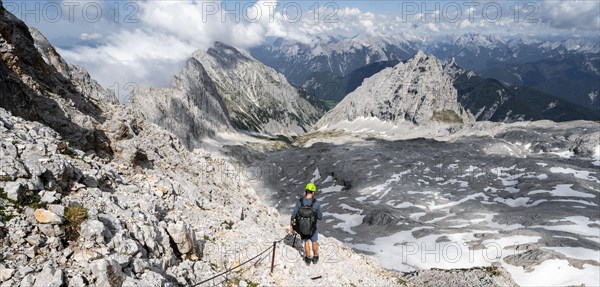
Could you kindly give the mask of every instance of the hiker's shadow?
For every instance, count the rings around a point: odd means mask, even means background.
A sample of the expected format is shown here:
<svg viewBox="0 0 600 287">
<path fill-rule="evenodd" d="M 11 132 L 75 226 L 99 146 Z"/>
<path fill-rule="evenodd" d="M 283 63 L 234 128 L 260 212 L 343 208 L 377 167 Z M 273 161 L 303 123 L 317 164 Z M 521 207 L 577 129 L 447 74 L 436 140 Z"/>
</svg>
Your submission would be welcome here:
<svg viewBox="0 0 600 287">
<path fill-rule="evenodd" d="M 283 242 L 284 244 L 292 247 L 297 250 L 300 255 L 304 257 L 304 249 L 302 241 L 300 236 L 296 233 L 290 233 L 284 238 Z"/>
</svg>

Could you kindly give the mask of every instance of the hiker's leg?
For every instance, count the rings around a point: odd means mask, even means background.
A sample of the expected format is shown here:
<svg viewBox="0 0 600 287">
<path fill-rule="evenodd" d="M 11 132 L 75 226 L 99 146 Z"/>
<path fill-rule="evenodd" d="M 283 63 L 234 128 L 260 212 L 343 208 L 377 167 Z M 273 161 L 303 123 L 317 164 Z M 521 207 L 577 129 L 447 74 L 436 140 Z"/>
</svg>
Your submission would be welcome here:
<svg viewBox="0 0 600 287">
<path fill-rule="evenodd" d="M 306 257 L 310 257 L 310 242 L 309 240 L 305 240 L 304 242 L 304 246 Z"/>
<path fill-rule="evenodd" d="M 318 229 L 316 229 L 314 233 L 311 237 L 310 239 L 312 243 L 313 255 L 313 256 L 317 256 L 319 255 L 318 248 Z"/>
</svg>

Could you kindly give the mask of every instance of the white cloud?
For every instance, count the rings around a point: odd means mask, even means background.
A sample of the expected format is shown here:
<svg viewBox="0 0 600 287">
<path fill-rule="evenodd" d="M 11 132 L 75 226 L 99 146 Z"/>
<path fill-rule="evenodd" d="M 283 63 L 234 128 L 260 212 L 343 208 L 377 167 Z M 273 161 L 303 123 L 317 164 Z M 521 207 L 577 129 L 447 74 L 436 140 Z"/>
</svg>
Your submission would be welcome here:
<svg viewBox="0 0 600 287">
<path fill-rule="evenodd" d="M 90 34 L 86 33 L 82 33 L 79 38 L 82 40 L 86 41 L 87 40 L 98 40 L 102 38 L 103 36 L 102 34 L 98 33 L 94 33 Z"/>
<path fill-rule="evenodd" d="M 123 86 L 128 83 L 157 86 L 167 86 L 175 73 L 181 68 L 194 50 L 208 48 L 217 40 L 242 48 L 258 45 L 268 36 L 288 36 L 285 28 L 275 21 L 269 21 L 270 17 L 275 19 L 277 15 L 269 15 L 264 2 L 255 4 L 262 7 L 262 14 L 257 23 L 238 21 L 222 21 L 220 14 L 210 15 L 200 1 L 193 5 L 191 1 L 149 1 L 139 3 L 139 23 L 130 28 L 124 24 L 123 29 L 105 36 L 95 33 L 84 33 L 79 37 L 83 40 L 98 39 L 102 38 L 102 44 L 94 47 L 80 46 L 59 51 L 69 62 L 83 65 L 105 87 Z M 249 19 L 252 14 L 249 11 L 247 14 Z"/>
<path fill-rule="evenodd" d="M 132 82 L 144 85 L 167 86 L 171 79 L 195 49 L 208 49 L 216 40 L 245 49 L 263 43 L 267 37 L 283 37 L 310 44 L 317 36 L 334 35 L 340 36 L 405 34 L 405 38 L 417 38 L 474 32 L 509 35 L 540 33 L 548 32 L 550 28 L 559 29 L 592 29 L 600 24 L 598 13 L 598 1 L 544 1 L 534 16 L 542 20 L 541 24 L 515 21 L 508 4 L 504 6 L 504 17 L 495 21 L 484 21 L 480 7 L 463 6 L 462 18 L 456 20 L 456 9 L 448 10 L 453 15 L 439 15 L 442 21 L 436 21 L 434 15 L 427 15 L 428 21 L 422 22 L 422 13 L 417 13 L 406 18 L 375 14 L 352 7 L 344 7 L 336 11 L 323 5 L 316 11 L 303 11 L 301 20 L 290 22 L 281 10 L 282 2 L 266 0 L 235 6 L 236 2 L 226 1 L 227 9 L 237 8 L 239 21 L 234 21 L 233 15 L 225 16 L 221 13 L 209 13 L 215 9 L 222 13 L 220 3 L 209 0 L 185 1 L 174 0 L 136 2 L 140 11 L 135 15 L 139 23 L 116 26 L 110 22 L 110 29 L 85 31 L 77 33 L 82 40 L 95 40 L 102 44 L 94 47 L 80 46 L 59 51 L 68 61 L 85 66 L 100 83 L 106 87 Z M 446 16 L 456 21 L 443 21 Z M 474 15 L 474 19 L 469 19 L 469 15 Z M 292 10 L 289 16 L 295 17 Z"/>
<path fill-rule="evenodd" d="M 552 27 L 562 29 L 575 29 L 588 30 L 597 32 L 600 31 L 600 1 L 579 1 L 575 0 L 567 1 L 557 1 L 545 0 L 540 6 L 539 12 L 540 20 L 548 23 Z"/>
</svg>

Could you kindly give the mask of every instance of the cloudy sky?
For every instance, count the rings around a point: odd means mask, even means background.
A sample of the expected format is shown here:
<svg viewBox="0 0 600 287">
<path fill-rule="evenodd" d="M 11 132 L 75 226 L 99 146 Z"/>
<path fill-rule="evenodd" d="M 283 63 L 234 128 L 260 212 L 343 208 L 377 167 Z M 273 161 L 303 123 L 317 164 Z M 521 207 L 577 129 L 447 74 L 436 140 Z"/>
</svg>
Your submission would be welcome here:
<svg viewBox="0 0 600 287">
<path fill-rule="evenodd" d="M 165 87 L 195 49 L 206 49 L 215 41 L 221 41 L 242 48 L 247 48 L 265 43 L 274 37 L 283 37 L 308 43 L 318 35 L 339 35 L 343 36 L 401 34 L 431 39 L 470 32 L 479 32 L 511 37 L 598 37 L 600 29 L 600 0 L 573 1 L 546 0 L 542 1 L 397 1 L 276 1 L 270 0 L 252 1 L 172 0 L 126 1 L 122 0 L 100 1 L 63 0 L 59 1 L 4 0 L 4 6 L 28 24 L 40 29 L 68 62 L 83 65 L 104 86 L 119 90 L 131 83 Z"/>
</svg>

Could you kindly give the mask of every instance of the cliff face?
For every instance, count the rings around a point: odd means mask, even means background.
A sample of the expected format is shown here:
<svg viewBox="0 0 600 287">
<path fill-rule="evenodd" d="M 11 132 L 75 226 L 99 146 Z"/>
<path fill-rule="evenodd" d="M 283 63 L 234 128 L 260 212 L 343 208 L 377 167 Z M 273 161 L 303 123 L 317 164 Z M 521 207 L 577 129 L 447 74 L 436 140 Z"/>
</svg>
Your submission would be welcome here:
<svg viewBox="0 0 600 287">
<path fill-rule="evenodd" d="M 316 127 L 322 127 L 344 121 L 353 121 L 359 118 L 367 118 L 372 117 L 398 125 L 406 124 L 417 125 L 429 125 L 439 123 L 460 123 L 471 122 L 475 119 L 461 107 L 457 99 L 457 92 L 452 83 L 452 78 L 445 72 L 441 61 L 432 56 L 428 56 L 419 51 L 412 59 L 404 63 L 400 63 L 392 68 L 387 68 L 369 78 L 365 79 L 362 85 L 343 99 L 335 108 L 330 111 L 317 123 Z"/>
</svg>

